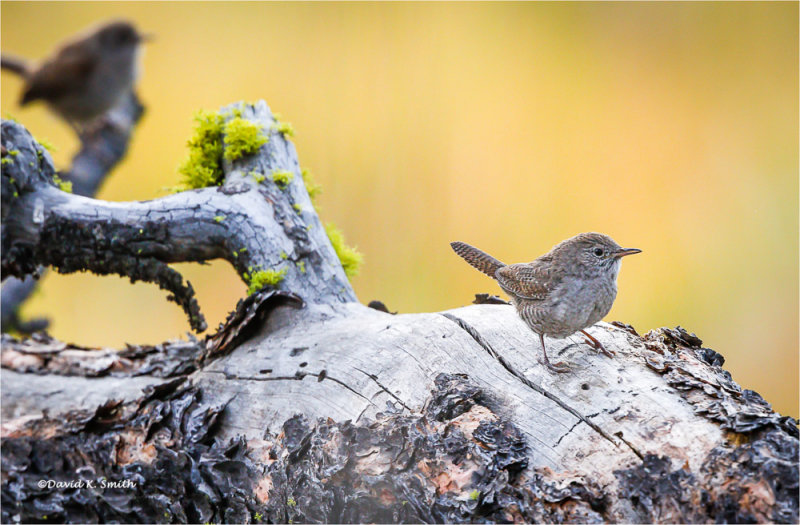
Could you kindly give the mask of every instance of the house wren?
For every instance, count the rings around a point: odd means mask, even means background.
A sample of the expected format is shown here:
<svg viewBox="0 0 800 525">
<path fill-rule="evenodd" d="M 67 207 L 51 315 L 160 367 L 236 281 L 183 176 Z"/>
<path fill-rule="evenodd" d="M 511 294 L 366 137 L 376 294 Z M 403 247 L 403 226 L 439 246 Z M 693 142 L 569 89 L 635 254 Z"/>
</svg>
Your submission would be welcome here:
<svg viewBox="0 0 800 525">
<path fill-rule="evenodd" d="M 617 293 L 616 281 L 622 257 L 642 252 L 638 249 L 623 249 L 608 236 L 596 233 L 583 233 L 557 244 L 551 251 L 531 262 L 507 265 L 479 250 L 462 242 L 452 242 L 451 246 L 457 254 L 477 269 L 495 279 L 503 290 L 509 295 L 518 313 L 532 331 L 538 334 L 541 342 L 545 365 L 552 371 L 565 372 L 569 370 L 563 363 L 552 364 L 547 357 L 544 340 L 545 335 L 560 339 L 579 331 L 587 337 L 590 345 L 610 356 L 614 356 L 602 344 L 584 330 L 601 320 L 610 310 Z"/>
<path fill-rule="evenodd" d="M 20 104 L 24 105 L 35 100 L 43 100 L 55 112 L 77 129 L 90 123 L 120 103 L 132 89 L 137 75 L 137 57 L 140 45 L 148 36 L 140 34 L 129 21 L 113 21 L 98 27 L 64 44 L 49 58 L 37 67 L 31 66 L 27 61 L 4 54 L 2 58 L 2 67 L 21 75 L 25 82 Z"/>
</svg>

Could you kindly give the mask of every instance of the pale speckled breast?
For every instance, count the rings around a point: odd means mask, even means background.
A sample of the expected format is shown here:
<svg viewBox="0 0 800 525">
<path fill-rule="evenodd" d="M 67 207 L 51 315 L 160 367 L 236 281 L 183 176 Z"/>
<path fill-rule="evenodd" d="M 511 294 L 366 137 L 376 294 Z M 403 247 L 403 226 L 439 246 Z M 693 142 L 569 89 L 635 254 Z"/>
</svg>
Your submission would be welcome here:
<svg viewBox="0 0 800 525">
<path fill-rule="evenodd" d="M 542 301 L 529 300 L 511 296 L 520 316 L 534 332 L 556 338 L 565 338 L 600 321 L 609 311 L 614 301 L 617 292 L 615 279 L 603 279 L 580 283 L 576 281 L 569 281 L 552 292 L 548 298 Z"/>
</svg>

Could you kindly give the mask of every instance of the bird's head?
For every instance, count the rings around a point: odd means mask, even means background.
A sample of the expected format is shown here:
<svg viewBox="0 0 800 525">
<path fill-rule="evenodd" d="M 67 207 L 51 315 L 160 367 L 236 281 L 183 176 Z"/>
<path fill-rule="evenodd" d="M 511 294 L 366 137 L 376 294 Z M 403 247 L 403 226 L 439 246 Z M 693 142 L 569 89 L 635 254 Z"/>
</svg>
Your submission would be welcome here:
<svg viewBox="0 0 800 525">
<path fill-rule="evenodd" d="M 634 248 L 623 248 L 607 235 L 593 233 L 583 233 L 562 242 L 553 249 L 553 255 L 566 263 L 571 262 L 576 271 L 587 276 L 609 274 L 615 277 L 619 269 L 621 257 L 638 253 L 642 251 Z"/>
<path fill-rule="evenodd" d="M 130 21 L 118 20 L 106 24 L 97 29 L 94 37 L 101 47 L 108 51 L 127 51 L 135 49 L 141 43 L 151 39 L 150 35 L 143 34 L 139 33 L 135 27 Z"/>
</svg>

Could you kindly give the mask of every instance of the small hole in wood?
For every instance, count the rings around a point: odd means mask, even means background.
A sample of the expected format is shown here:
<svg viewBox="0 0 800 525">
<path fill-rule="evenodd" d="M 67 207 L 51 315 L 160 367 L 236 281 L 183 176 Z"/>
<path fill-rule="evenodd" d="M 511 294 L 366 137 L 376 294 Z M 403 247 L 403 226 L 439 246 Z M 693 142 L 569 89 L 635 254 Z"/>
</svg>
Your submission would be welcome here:
<svg viewBox="0 0 800 525">
<path fill-rule="evenodd" d="M 587 383 L 583 383 L 581 386 L 582 389 L 585 390 L 589 390 L 589 385 Z"/>
<path fill-rule="evenodd" d="M 263 369 L 259 371 L 259 373 L 264 374 L 268 374 L 272 373 L 272 369 Z"/>
<path fill-rule="evenodd" d="M 303 362 L 298 365 L 301 367 L 301 368 L 307 366 L 308 363 L 307 362 Z"/>
</svg>

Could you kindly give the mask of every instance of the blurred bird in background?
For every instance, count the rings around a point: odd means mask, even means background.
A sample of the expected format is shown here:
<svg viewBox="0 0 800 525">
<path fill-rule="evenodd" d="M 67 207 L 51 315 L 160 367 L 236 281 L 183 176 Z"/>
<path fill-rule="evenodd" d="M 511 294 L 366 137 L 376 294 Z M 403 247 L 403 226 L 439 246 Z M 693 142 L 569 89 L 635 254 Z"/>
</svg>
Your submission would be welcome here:
<svg viewBox="0 0 800 525">
<path fill-rule="evenodd" d="M 132 23 L 122 20 L 115 20 L 93 28 L 60 46 L 50 57 L 36 67 L 28 61 L 11 55 L 3 54 L 1 62 L 2 68 L 19 74 L 25 81 L 20 102 L 22 106 L 36 100 L 43 100 L 56 113 L 81 133 L 121 102 L 132 90 L 138 74 L 138 57 L 142 43 L 152 37 L 138 32 Z"/>
</svg>

